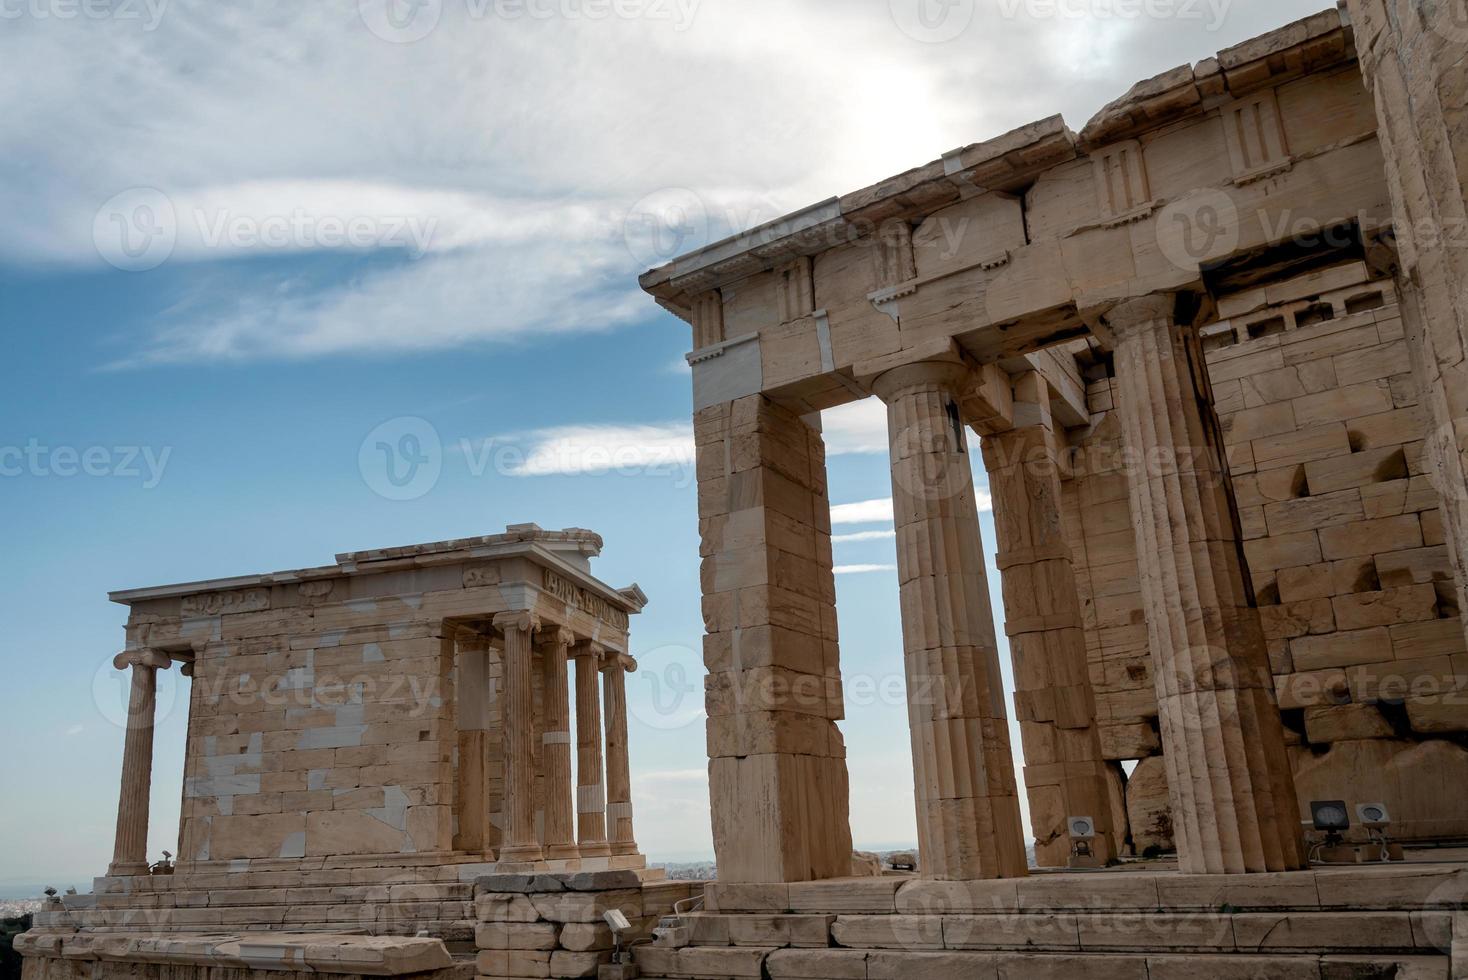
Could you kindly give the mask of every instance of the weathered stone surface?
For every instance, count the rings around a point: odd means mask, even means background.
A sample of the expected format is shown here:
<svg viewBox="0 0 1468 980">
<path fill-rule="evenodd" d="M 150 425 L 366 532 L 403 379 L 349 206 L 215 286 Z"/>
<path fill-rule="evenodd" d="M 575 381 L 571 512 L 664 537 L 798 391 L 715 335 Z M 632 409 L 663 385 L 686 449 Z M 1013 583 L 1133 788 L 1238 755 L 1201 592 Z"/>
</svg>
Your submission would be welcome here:
<svg viewBox="0 0 1468 980">
<path fill-rule="evenodd" d="M 1141 760 L 1126 784 L 1126 806 L 1134 847 L 1139 855 L 1152 849 L 1162 852 L 1172 852 L 1176 847 L 1173 832 L 1173 820 L 1169 795 L 1165 763 L 1160 756 Z"/>
</svg>

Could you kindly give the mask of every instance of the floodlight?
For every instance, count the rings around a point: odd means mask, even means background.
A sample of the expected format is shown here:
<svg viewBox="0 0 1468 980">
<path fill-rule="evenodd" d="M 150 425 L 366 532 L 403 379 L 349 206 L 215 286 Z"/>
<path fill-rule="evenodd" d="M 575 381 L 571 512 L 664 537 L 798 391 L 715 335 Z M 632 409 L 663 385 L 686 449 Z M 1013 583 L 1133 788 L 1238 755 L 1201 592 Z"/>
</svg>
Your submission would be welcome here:
<svg viewBox="0 0 1468 980">
<path fill-rule="evenodd" d="M 1095 821 L 1090 817 L 1069 817 L 1068 822 L 1070 836 L 1075 839 L 1092 839 L 1096 836 Z"/>
<path fill-rule="evenodd" d="M 1380 803 L 1359 804 L 1356 809 L 1357 817 L 1360 823 L 1369 829 L 1377 830 L 1386 828 L 1392 821 L 1387 807 Z"/>
<path fill-rule="evenodd" d="M 1350 821 L 1345 801 L 1312 801 L 1310 807 L 1315 829 L 1331 833 L 1340 833 L 1350 829 Z"/>
</svg>

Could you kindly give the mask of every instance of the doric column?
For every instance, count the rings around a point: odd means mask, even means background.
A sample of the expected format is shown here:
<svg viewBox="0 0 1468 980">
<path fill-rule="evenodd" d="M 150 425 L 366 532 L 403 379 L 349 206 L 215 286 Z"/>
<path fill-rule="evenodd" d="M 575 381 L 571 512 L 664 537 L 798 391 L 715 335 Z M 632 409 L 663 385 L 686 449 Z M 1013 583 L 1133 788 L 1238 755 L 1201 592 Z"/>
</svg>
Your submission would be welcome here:
<svg viewBox="0 0 1468 980">
<path fill-rule="evenodd" d="M 1106 768 L 1095 723 L 1095 703 L 1089 676 L 1079 596 L 1062 522 L 1059 461 L 1047 381 L 1033 371 L 1014 379 L 1014 428 L 982 436 L 981 442 L 994 504 L 998 557 L 1024 753 L 1026 786 L 1039 866 L 1066 867 L 1073 850 L 1067 817 L 1091 817 L 1098 835 L 1088 843 L 1094 856 L 1107 861 L 1116 855 Z"/>
<path fill-rule="evenodd" d="M 712 827 L 720 880 L 727 883 L 781 883 L 847 877 L 852 869 L 844 738 L 836 723 L 843 715 L 825 450 L 816 417 L 803 417 L 759 394 L 698 410 L 695 419 L 702 568 L 706 722 Z"/>
<path fill-rule="evenodd" d="M 563 628 L 553 628 L 549 632 L 542 656 L 544 712 L 544 731 L 542 736 L 543 770 L 545 789 L 544 846 L 546 859 L 564 859 L 577 857 L 579 853 L 574 837 L 572 797 L 568 651 L 575 638 L 571 631 Z"/>
<path fill-rule="evenodd" d="M 495 616 L 493 626 L 504 634 L 504 670 L 505 680 L 503 729 L 506 754 L 505 823 L 503 842 L 499 855 L 501 862 L 534 862 L 542 859 L 543 851 L 537 839 L 535 823 L 533 734 L 534 730 L 534 696 L 532 672 L 532 634 L 540 628 L 539 620 L 531 612 L 511 612 Z"/>
<path fill-rule="evenodd" d="M 604 668 L 605 717 L 607 766 L 607 795 L 606 814 L 611 854 L 616 855 L 630 855 L 638 853 L 633 826 L 625 676 L 638 668 L 635 659 L 626 655 L 615 655 L 607 658 Z"/>
<path fill-rule="evenodd" d="M 457 771 L 458 834 L 454 844 L 456 850 L 479 853 L 490 847 L 489 830 L 491 813 L 488 733 L 490 725 L 489 637 L 479 634 L 460 630 L 452 637 L 456 665 L 455 706 L 457 725 L 458 766 Z"/>
<path fill-rule="evenodd" d="M 967 444 L 958 399 L 970 371 L 963 364 L 945 360 L 906 365 L 879 375 L 873 387 L 887 405 L 907 684 L 922 875 L 935 879 L 960 880 L 1024 876 L 1028 872 L 997 647 Z"/>
<path fill-rule="evenodd" d="M 575 680 L 577 732 L 577 801 L 579 853 L 584 857 L 603 857 L 611 854 L 607 839 L 606 812 L 606 792 L 602 743 L 602 721 L 600 680 L 601 662 L 606 650 L 598 644 L 587 642 L 578 645 L 574 651 L 576 663 Z"/>
<path fill-rule="evenodd" d="M 114 666 L 119 670 L 131 668 L 130 691 L 113 859 L 108 872 L 111 877 L 148 874 L 147 848 L 156 705 L 157 670 L 170 667 L 171 659 L 155 651 L 143 649 L 120 653 L 114 659 Z"/>
<path fill-rule="evenodd" d="M 1195 330 L 1175 322 L 1175 297 L 1156 295 L 1119 304 L 1104 317 L 1115 341 L 1115 370 L 1129 471 L 1129 488 L 1142 591 L 1157 689 L 1160 722 L 1181 870 L 1191 873 L 1244 873 L 1298 869 L 1305 865 L 1299 812 L 1259 616 L 1249 587 L 1225 456 Z"/>
</svg>

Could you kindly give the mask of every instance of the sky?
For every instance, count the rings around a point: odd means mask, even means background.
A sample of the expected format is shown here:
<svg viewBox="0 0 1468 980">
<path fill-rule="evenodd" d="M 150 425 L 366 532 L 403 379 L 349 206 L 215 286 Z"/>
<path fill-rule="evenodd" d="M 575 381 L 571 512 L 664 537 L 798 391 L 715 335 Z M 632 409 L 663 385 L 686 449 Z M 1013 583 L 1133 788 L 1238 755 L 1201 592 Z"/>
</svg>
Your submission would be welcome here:
<svg viewBox="0 0 1468 980">
<path fill-rule="evenodd" d="M 0 813 L 0 896 L 39 884 L 86 885 L 110 858 L 122 741 L 119 675 L 111 669 L 127 612 L 106 599 L 109 590 L 330 563 L 337 552 L 498 532 L 512 523 L 591 527 L 607 539 L 595 573 L 616 586 L 639 582 L 652 600 L 632 634 L 642 668 L 628 686 L 638 839 L 654 861 L 711 857 L 702 730 L 699 571 L 687 327 L 637 291 L 636 274 L 689 249 L 1061 111 L 1074 129 L 1136 82 L 1320 10 L 1327 0 L 136 0 L 0 0 L 0 214 L 0 327 L 6 383 L 0 391 L 0 668 L 6 670 L 0 724 L 7 762 Z M 827 414 L 854 835 L 858 847 L 909 845 L 915 840 L 883 413 L 869 402 Z M 173 671 L 161 684 L 150 854 L 174 849 L 183 752 L 183 698 Z M 386 470 L 383 441 L 427 462 L 406 484 Z"/>
</svg>

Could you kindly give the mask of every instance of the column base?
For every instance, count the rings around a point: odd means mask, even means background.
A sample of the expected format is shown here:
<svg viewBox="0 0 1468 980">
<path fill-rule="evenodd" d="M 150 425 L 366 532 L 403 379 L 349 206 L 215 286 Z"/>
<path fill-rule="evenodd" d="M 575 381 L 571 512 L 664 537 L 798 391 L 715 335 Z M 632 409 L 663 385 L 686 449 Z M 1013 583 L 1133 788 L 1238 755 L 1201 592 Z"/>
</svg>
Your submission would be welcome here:
<svg viewBox="0 0 1468 980">
<path fill-rule="evenodd" d="M 549 860 L 559 860 L 574 859 L 580 857 L 583 853 L 576 844 L 559 844 L 557 845 L 549 845 L 544 848 L 544 859 Z"/>
<path fill-rule="evenodd" d="M 120 877 L 145 876 L 149 874 L 151 867 L 147 862 L 141 863 L 114 863 L 109 866 L 107 877 Z"/>
<path fill-rule="evenodd" d="M 501 848 L 497 860 L 502 863 L 524 863 L 544 860 L 544 852 L 540 845 L 526 845 L 516 847 L 508 846 Z"/>
<path fill-rule="evenodd" d="M 612 855 L 612 851 L 609 845 L 605 842 L 591 842 L 579 846 L 578 849 L 579 856 L 584 858 L 605 857 Z"/>
<path fill-rule="evenodd" d="M 628 842 L 624 843 L 614 843 L 610 845 L 610 854 L 613 856 L 622 856 L 635 855 L 640 853 L 638 845 L 634 842 Z"/>
</svg>

